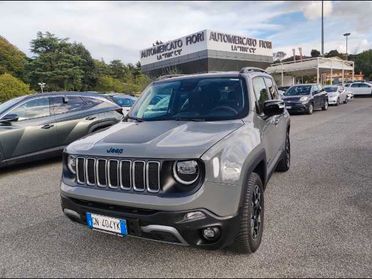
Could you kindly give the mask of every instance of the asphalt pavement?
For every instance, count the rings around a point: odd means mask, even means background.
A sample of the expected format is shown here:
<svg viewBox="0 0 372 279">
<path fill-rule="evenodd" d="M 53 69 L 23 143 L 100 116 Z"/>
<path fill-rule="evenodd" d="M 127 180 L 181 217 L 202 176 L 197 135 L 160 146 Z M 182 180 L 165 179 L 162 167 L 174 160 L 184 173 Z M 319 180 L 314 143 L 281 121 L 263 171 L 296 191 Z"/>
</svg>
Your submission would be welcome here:
<svg viewBox="0 0 372 279">
<path fill-rule="evenodd" d="M 208 251 L 165 244 L 132 238 L 123 238 L 92 231 L 81 225 L 69 221 L 63 214 L 60 207 L 59 186 L 61 163 L 59 159 L 49 160 L 0 170 L 0 277 L 194 277 L 372 277 L 372 98 L 357 98 L 351 103 L 329 108 L 328 112 L 317 111 L 312 115 L 296 115 L 291 117 L 292 166 L 288 173 L 274 173 L 265 192 L 265 227 L 261 246 L 256 253 L 248 256 L 236 254 L 229 251 Z"/>
</svg>

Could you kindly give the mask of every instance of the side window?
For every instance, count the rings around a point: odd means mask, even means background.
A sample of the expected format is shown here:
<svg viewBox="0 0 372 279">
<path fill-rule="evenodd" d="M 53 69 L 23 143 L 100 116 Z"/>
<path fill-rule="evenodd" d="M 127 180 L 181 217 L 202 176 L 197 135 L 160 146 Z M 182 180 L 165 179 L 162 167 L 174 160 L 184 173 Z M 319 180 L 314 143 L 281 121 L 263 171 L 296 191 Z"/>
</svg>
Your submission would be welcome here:
<svg viewBox="0 0 372 279">
<path fill-rule="evenodd" d="M 253 85 L 254 91 L 256 98 L 258 107 L 257 108 L 257 112 L 261 114 L 262 112 L 263 114 L 263 106 L 265 101 L 270 100 L 270 98 L 267 90 L 266 85 L 263 78 L 261 77 L 257 77 L 253 79 Z"/>
<path fill-rule="evenodd" d="M 65 104 L 67 107 L 68 112 L 72 112 L 81 110 L 82 109 L 86 109 L 84 106 L 85 104 L 82 98 L 77 96 L 66 96 L 65 100 L 68 102 Z"/>
<path fill-rule="evenodd" d="M 105 101 L 96 98 L 88 97 L 82 97 L 83 100 L 85 104 L 84 105 L 84 109 L 90 109 L 99 105 L 103 103 Z M 107 101 L 106 103 L 108 103 Z"/>
<path fill-rule="evenodd" d="M 58 114 L 66 113 L 68 111 L 67 108 L 67 107 L 63 101 L 63 97 L 51 97 L 50 100 L 50 106 L 51 114 L 55 115 Z"/>
<path fill-rule="evenodd" d="M 49 99 L 46 97 L 42 98 L 36 98 L 32 100 L 28 101 L 22 105 L 16 108 L 9 112 L 11 114 L 17 114 L 19 118 L 19 121 L 26 120 L 43 117 L 49 116 L 50 114 Z"/>
<path fill-rule="evenodd" d="M 269 91 L 271 98 L 272 99 L 279 99 L 279 94 L 277 88 L 275 84 L 271 78 L 265 77 L 264 79 L 267 87 Z"/>
<path fill-rule="evenodd" d="M 366 88 L 371 86 L 367 85 L 369 84 L 364 83 L 360 83 L 359 86 L 360 87 Z"/>
<path fill-rule="evenodd" d="M 354 88 L 359 87 L 359 84 L 355 84 L 357 83 L 353 84 L 350 86 Z"/>
</svg>

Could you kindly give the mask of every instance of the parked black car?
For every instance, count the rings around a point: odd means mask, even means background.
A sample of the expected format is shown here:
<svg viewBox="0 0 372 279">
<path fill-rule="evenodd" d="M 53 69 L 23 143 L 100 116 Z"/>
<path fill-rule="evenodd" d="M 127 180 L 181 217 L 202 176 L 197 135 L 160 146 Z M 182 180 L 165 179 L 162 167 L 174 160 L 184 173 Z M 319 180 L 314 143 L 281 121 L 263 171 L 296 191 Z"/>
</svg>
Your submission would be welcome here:
<svg viewBox="0 0 372 279">
<path fill-rule="evenodd" d="M 65 146 L 78 139 L 86 135 L 108 127 L 118 122 L 122 117 L 122 110 L 119 106 L 97 94 L 78 92 L 51 92 L 24 96 L 16 98 L 0 104 L 0 166 L 48 157 L 54 156 L 62 151 Z"/>
<path fill-rule="evenodd" d="M 315 109 L 319 109 L 326 110 L 328 109 L 328 95 L 319 84 L 300 84 L 293 86 L 286 91 L 282 97 L 285 103 L 286 107 L 289 112 L 296 112 L 303 113 L 312 114 Z"/>
</svg>

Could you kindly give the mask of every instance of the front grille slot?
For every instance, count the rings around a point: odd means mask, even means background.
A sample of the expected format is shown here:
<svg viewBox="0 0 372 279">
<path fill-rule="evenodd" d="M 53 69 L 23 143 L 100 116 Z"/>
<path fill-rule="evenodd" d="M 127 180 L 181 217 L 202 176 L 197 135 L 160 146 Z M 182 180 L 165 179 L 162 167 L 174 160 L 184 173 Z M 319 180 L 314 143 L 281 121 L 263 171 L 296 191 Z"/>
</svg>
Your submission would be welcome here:
<svg viewBox="0 0 372 279">
<path fill-rule="evenodd" d="M 100 186 L 106 186 L 107 184 L 106 169 L 107 171 L 107 161 L 102 159 L 98 159 L 97 164 L 97 185 Z"/>
<path fill-rule="evenodd" d="M 147 162 L 146 176 L 147 182 L 147 190 L 150 192 L 158 192 L 160 189 L 160 163 L 155 161 L 151 161 Z"/>
<path fill-rule="evenodd" d="M 96 160 L 94 159 L 88 158 L 86 164 L 86 172 L 87 184 L 90 185 L 95 185 L 96 183 L 96 179 L 95 166 Z"/>
<path fill-rule="evenodd" d="M 95 158 L 87 158 L 77 157 L 77 168 L 76 179 L 79 184 L 86 184 L 90 186 L 98 186 L 104 188 L 120 189 L 128 191 L 132 189 L 135 191 L 146 191 L 150 193 L 156 193 L 160 191 L 161 187 L 160 175 L 161 167 L 161 163 L 158 161 L 139 161 L 123 160 Z"/>
<path fill-rule="evenodd" d="M 119 161 L 115 160 L 109 160 L 108 173 L 109 182 L 109 186 L 113 188 L 117 188 L 119 185 Z"/>
<path fill-rule="evenodd" d="M 77 181 L 78 183 L 83 184 L 85 183 L 85 159 L 83 158 L 77 158 L 77 171 L 76 175 L 77 177 Z"/>
<path fill-rule="evenodd" d="M 133 184 L 134 190 L 139 191 L 144 191 L 145 189 L 145 162 L 141 161 L 135 161 L 133 164 Z"/>
<path fill-rule="evenodd" d="M 120 175 L 121 181 L 121 188 L 127 190 L 129 190 L 131 187 L 131 161 L 121 161 L 121 171 Z"/>
</svg>

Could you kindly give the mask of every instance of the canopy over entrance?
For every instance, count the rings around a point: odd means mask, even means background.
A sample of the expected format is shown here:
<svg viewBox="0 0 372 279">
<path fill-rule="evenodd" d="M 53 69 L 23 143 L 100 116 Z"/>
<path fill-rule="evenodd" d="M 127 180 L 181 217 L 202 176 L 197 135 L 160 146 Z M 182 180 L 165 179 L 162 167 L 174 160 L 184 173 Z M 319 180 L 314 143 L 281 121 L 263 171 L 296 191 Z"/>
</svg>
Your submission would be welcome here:
<svg viewBox="0 0 372 279">
<path fill-rule="evenodd" d="M 278 64 L 273 64 L 265 70 L 277 78 L 281 76 L 281 85 L 284 85 L 284 76 L 290 76 L 294 78 L 306 76 L 316 76 L 316 83 L 324 83 L 326 79 L 321 77 L 325 75 L 330 79 L 332 84 L 333 77 L 340 76 L 342 84 L 344 83 L 345 79 L 345 72 L 352 75 L 352 80 L 354 80 L 354 61 L 349 61 L 343 60 L 337 57 L 330 58 L 316 57 L 318 58 L 305 59 L 301 61 L 295 62 L 286 62 Z"/>
</svg>

